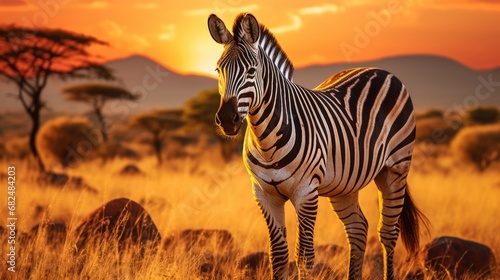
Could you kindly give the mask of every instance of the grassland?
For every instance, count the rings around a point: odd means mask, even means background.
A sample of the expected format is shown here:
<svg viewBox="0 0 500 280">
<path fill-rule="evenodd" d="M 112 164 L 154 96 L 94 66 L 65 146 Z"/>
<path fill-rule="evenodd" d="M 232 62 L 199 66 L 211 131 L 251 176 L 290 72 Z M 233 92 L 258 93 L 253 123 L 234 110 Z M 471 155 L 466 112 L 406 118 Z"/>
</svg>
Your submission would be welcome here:
<svg viewBox="0 0 500 280">
<path fill-rule="evenodd" d="M 267 269 L 262 269 L 255 275 L 245 275 L 239 268 L 235 260 L 253 252 L 267 251 L 268 241 L 265 223 L 253 199 L 248 176 L 240 158 L 226 164 L 212 153 L 208 152 L 199 158 L 172 160 L 159 169 L 153 158 L 146 158 L 137 162 L 121 159 L 109 161 L 104 164 L 100 161 L 87 162 L 74 169 L 68 171 L 70 175 L 80 176 L 90 185 L 99 190 L 97 194 L 69 188 L 55 188 L 37 181 L 37 174 L 27 161 L 0 161 L 0 171 L 5 174 L 9 165 L 16 165 L 18 234 L 29 231 L 34 225 L 50 221 L 62 221 L 68 225 L 70 234 L 84 217 L 101 205 L 114 198 L 127 197 L 140 203 L 149 212 L 163 237 L 185 229 L 226 229 L 232 234 L 237 246 L 230 258 L 216 260 L 214 264 L 225 272 L 200 276 L 198 268 L 207 256 L 202 252 L 173 251 L 166 254 L 160 251 L 148 252 L 139 262 L 134 256 L 134 252 L 121 253 L 104 248 L 113 248 L 114 244 L 104 244 L 83 261 L 74 256 L 72 249 L 74 240 L 70 237 L 60 246 L 48 246 L 40 236 L 20 244 L 17 248 L 18 256 L 18 271 L 14 273 L 8 272 L 4 261 L 0 273 L 0 279 L 182 279 L 223 278 L 230 279 L 253 278 L 260 279 L 267 276 Z M 493 170 L 483 173 L 478 173 L 449 159 L 442 169 L 417 167 L 412 170 L 409 181 L 415 201 L 431 222 L 430 235 L 423 235 L 421 241 L 424 245 L 435 237 L 448 235 L 476 241 L 489 246 L 498 258 L 500 254 L 499 216 L 500 176 Z M 325 199 L 321 199 L 316 228 L 315 245 L 336 244 L 347 248 L 346 238 L 342 226 Z M 370 224 L 367 255 L 373 255 L 380 250 L 376 236 L 376 227 L 379 217 L 376 187 L 372 183 L 360 193 L 361 206 Z M 347 258 L 345 251 L 330 259 L 321 259 L 340 277 L 345 273 Z M 293 250 L 296 224 L 292 206 L 287 204 L 287 225 L 290 249 Z M 127 163 L 134 163 L 145 172 L 144 176 L 122 176 L 117 173 Z M 377 279 L 380 275 L 376 267 L 378 261 L 366 258 L 364 274 L 366 279 Z M 414 268 L 404 264 L 405 253 L 402 244 L 398 243 L 396 257 L 399 272 L 403 274 Z M 0 218 L 4 223 L 7 219 L 6 200 L 0 202 Z M 2 259 L 7 255 L 7 241 L 4 233 L 0 239 Z M 500 279 L 500 274 L 497 269 L 490 279 Z M 8 192 L 4 186 L 2 197 Z M 433 278 L 430 273 L 426 278 Z"/>
</svg>

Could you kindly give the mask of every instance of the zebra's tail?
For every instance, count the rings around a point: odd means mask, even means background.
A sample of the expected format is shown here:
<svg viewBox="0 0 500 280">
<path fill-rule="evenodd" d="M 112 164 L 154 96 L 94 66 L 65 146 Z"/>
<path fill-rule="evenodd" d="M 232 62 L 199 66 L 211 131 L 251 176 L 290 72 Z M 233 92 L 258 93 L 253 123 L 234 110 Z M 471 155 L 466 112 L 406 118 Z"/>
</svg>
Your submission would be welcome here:
<svg viewBox="0 0 500 280">
<path fill-rule="evenodd" d="M 428 233 L 429 231 L 429 225 L 430 223 L 426 216 L 417 208 L 412 199 L 409 190 L 408 186 L 407 186 L 405 195 L 403 208 L 399 219 L 399 223 L 401 232 L 402 240 L 408 252 L 410 257 L 416 256 L 418 252 L 420 247 L 419 243 L 420 227 L 420 222 L 425 228 Z"/>
</svg>

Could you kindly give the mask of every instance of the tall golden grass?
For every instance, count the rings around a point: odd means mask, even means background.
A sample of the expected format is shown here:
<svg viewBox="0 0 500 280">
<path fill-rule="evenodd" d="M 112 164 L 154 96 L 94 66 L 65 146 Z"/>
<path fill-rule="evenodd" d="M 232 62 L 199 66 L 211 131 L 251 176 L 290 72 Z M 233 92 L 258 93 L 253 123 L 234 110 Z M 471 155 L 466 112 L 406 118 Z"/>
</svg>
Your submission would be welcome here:
<svg viewBox="0 0 500 280">
<path fill-rule="evenodd" d="M 154 158 L 145 158 L 138 162 L 119 159 L 108 161 L 103 165 L 102 161 L 86 162 L 68 172 L 72 175 L 81 176 L 90 185 L 99 190 L 98 194 L 68 188 L 55 188 L 37 181 L 37 174 L 27 161 L 12 162 L 0 161 L 0 171 L 5 174 L 9 165 L 16 165 L 18 239 L 22 232 L 29 232 L 34 225 L 50 221 L 64 221 L 69 227 L 70 237 L 58 248 L 45 244 L 42 231 L 37 238 L 17 245 L 17 273 L 8 272 L 4 261 L 0 275 L 2 279 L 202 279 L 195 268 L 205 261 L 203 253 L 192 253 L 176 250 L 167 254 L 160 252 L 147 252 L 143 259 L 138 260 L 133 257 L 133 252 L 120 253 L 112 242 L 103 244 L 89 255 L 85 261 L 79 260 L 73 253 L 74 240 L 71 234 L 83 218 L 101 205 L 114 198 L 127 197 L 140 203 L 150 214 L 163 237 L 185 229 L 226 229 L 233 235 L 237 248 L 230 259 L 216 261 L 215 266 L 222 268 L 228 279 L 246 278 L 234 260 L 252 252 L 267 251 L 268 245 L 267 229 L 253 198 L 249 179 L 241 159 L 228 163 L 207 152 L 202 158 L 173 160 L 158 168 Z M 477 241 L 491 247 L 496 256 L 500 256 L 499 216 L 500 178 L 497 172 L 480 173 L 462 166 L 455 166 L 452 161 L 447 172 L 413 170 L 408 180 L 415 202 L 431 221 L 430 235 L 423 235 L 421 241 L 423 245 L 436 236 L 449 235 Z M 320 199 L 315 235 L 315 245 L 336 244 L 347 248 L 345 233 L 340 222 L 331 209 L 326 199 Z M 360 192 L 360 203 L 370 225 L 368 239 L 367 255 L 372 256 L 381 251 L 375 234 L 379 215 L 376 186 L 371 184 Z M 288 203 L 286 208 L 288 236 L 292 256 L 295 243 L 296 223 L 293 207 Z M 345 251 L 330 260 L 323 260 L 341 277 L 346 272 L 347 256 Z M 396 260 L 398 272 L 402 275 L 414 268 L 404 265 L 405 252 L 401 243 L 397 243 Z M 145 172 L 145 176 L 119 176 L 119 170 L 128 163 L 134 163 Z M 373 279 L 380 275 L 374 258 L 366 257 L 364 278 Z M 7 221 L 7 203 L 3 198 L 0 204 L 0 220 Z M 2 259 L 6 257 L 7 243 L 5 233 L 0 239 Z M 255 278 L 261 279 L 269 273 L 264 268 Z M 496 269 L 490 279 L 500 278 L 500 272 Z M 6 179 L 2 177 L 4 189 L 0 191 L 7 194 Z M 432 279 L 432 275 L 428 274 L 425 279 Z M 212 275 L 215 280 L 220 276 Z"/>
</svg>

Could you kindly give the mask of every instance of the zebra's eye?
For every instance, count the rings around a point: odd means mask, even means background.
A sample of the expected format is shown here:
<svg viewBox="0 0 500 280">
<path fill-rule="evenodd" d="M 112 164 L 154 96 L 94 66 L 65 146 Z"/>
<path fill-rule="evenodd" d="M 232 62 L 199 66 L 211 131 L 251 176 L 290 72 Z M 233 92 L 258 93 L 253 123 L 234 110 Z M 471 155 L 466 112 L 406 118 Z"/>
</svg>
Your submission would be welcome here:
<svg viewBox="0 0 500 280">
<path fill-rule="evenodd" d="M 250 68 L 249 68 L 245 74 L 245 78 L 250 79 L 255 77 L 256 69 L 257 68 L 252 67 Z"/>
<path fill-rule="evenodd" d="M 217 68 L 214 70 L 218 73 L 216 74 L 220 74 L 220 72 L 219 68 Z"/>
</svg>

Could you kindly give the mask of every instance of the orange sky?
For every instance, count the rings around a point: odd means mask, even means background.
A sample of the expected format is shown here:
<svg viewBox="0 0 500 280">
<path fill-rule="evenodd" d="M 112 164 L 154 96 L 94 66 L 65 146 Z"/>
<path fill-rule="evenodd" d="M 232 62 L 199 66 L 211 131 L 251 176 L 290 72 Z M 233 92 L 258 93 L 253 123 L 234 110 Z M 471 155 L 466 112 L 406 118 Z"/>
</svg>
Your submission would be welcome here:
<svg viewBox="0 0 500 280">
<path fill-rule="evenodd" d="M 397 55 L 412 54 L 431 54 L 447 56 L 475 69 L 486 69 L 500 66 L 500 1 L 486 0 L 425 0 L 403 1 L 394 0 L 294 1 L 281 2 L 266 0 L 253 1 L 239 0 L 182 1 L 140 0 L 0 0 L 0 23 L 10 23 L 61 28 L 91 35 L 109 42 L 112 47 L 94 49 L 101 55 L 110 59 L 136 54 L 146 55 L 169 67 L 185 73 L 200 72 L 213 75 L 216 62 L 223 49 L 211 39 L 206 26 L 207 16 L 214 12 L 225 21 L 230 28 L 235 16 L 240 12 L 251 12 L 273 32 L 296 67 L 335 62 L 362 61 Z"/>
</svg>

